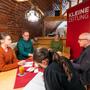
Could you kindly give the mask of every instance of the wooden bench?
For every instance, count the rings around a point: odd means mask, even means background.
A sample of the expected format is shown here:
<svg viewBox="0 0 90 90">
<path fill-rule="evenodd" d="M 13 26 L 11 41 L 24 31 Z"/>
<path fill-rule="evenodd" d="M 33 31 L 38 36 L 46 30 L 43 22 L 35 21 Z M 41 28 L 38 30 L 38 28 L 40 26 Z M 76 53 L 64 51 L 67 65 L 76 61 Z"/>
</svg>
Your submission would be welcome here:
<svg viewBox="0 0 90 90">
<path fill-rule="evenodd" d="M 36 48 L 41 47 L 50 48 L 50 44 L 52 39 L 53 41 L 54 37 L 37 37 L 37 40 L 34 44 L 35 49 Z M 63 54 L 67 55 L 70 59 L 70 47 L 67 47 L 66 44 L 66 38 L 61 38 L 61 39 L 63 43 Z"/>
</svg>

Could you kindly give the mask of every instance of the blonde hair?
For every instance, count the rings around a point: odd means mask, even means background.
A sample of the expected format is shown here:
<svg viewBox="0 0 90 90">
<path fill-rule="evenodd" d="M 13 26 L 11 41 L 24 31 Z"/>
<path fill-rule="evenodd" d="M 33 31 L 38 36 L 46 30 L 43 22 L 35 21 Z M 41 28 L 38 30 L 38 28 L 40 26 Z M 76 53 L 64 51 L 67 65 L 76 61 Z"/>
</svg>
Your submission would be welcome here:
<svg viewBox="0 0 90 90">
<path fill-rule="evenodd" d="M 7 33 L 3 32 L 0 34 L 0 46 L 2 42 L 2 40 L 4 40 L 6 36 L 11 36 Z"/>
<path fill-rule="evenodd" d="M 4 38 L 7 36 L 11 36 L 7 33 L 3 32 L 0 34 L 0 40 L 6 39 Z"/>
</svg>

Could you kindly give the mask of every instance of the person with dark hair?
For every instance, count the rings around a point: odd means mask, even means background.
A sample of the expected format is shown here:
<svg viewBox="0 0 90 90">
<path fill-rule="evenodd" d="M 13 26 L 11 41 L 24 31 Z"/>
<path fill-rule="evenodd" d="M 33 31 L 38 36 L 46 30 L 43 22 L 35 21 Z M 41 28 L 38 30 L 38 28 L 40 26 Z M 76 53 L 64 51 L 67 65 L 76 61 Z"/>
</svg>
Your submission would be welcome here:
<svg viewBox="0 0 90 90">
<path fill-rule="evenodd" d="M 32 42 L 30 38 L 30 35 L 28 31 L 24 31 L 22 34 L 22 39 L 21 37 L 17 44 L 17 56 L 19 60 L 26 59 L 33 55 L 32 52 L 33 54 L 33 46 Z"/>
<path fill-rule="evenodd" d="M 38 65 L 39 66 L 45 69 L 44 74 L 44 78 L 45 86 L 46 90 L 85 90 L 84 86 L 82 85 L 80 81 L 77 77 L 77 75 L 72 66 L 71 62 L 64 57 L 59 56 L 57 53 L 46 49 L 47 48 L 38 48 L 40 49 L 35 49 L 33 54 L 33 58 L 34 62 L 36 62 Z"/>
<path fill-rule="evenodd" d="M 9 46 L 11 43 L 11 38 L 9 34 L 5 33 L 1 33 L 0 36 L 0 43 L 1 41 L 0 48 L 0 72 L 3 71 L 5 71 L 13 69 L 19 67 L 19 65 L 22 65 L 26 62 L 24 61 L 18 61 L 16 57 L 14 52 Z"/>
<path fill-rule="evenodd" d="M 53 37 L 55 38 L 51 41 L 50 46 L 50 48 L 57 52 L 59 51 L 60 52 L 64 51 L 63 50 L 63 43 L 60 39 L 60 38 L 59 34 L 57 34 Z"/>
</svg>

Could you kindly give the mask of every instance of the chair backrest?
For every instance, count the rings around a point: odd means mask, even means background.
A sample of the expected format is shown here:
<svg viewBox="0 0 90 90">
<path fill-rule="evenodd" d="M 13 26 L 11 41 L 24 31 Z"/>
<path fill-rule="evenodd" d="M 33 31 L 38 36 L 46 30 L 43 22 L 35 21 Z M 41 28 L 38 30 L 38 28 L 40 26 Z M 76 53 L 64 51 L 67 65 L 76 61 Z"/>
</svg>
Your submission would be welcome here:
<svg viewBox="0 0 90 90">
<path fill-rule="evenodd" d="M 10 47 L 13 49 L 16 48 L 17 44 L 17 42 L 13 42 L 15 43 L 11 43 Z"/>
</svg>

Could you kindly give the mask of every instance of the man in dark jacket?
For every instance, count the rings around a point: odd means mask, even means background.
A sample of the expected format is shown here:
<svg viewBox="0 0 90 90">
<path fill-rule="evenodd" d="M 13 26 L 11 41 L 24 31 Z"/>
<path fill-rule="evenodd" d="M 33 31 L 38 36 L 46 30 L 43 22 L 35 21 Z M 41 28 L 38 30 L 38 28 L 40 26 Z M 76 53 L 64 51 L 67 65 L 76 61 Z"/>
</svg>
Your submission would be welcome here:
<svg viewBox="0 0 90 90">
<path fill-rule="evenodd" d="M 72 63 L 74 67 L 78 72 L 80 76 L 80 78 L 83 84 L 85 85 L 89 85 L 90 83 L 90 33 L 84 33 L 80 34 L 78 42 L 81 48 L 82 46 L 84 49 L 80 56 L 76 61 L 75 59 L 73 63 Z"/>
</svg>

